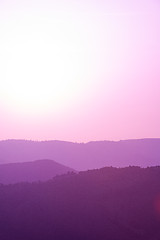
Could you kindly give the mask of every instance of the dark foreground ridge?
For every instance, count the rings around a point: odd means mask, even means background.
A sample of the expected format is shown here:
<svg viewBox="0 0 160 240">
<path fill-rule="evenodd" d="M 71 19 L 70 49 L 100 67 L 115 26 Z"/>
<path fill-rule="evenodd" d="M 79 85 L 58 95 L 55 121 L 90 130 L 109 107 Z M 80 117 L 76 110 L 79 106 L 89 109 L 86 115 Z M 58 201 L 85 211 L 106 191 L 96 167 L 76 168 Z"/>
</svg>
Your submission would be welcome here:
<svg viewBox="0 0 160 240">
<path fill-rule="evenodd" d="M 160 167 L 152 167 L 143 169 L 138 167 L 118 168 L 107 167 L 99 170 L 92 170 L 78 173 L 72 173 L 57 177 L 47 182 L 39 183 L 20 183 L 13 185 L 0 185 L 0 240 L 9 240 L 13 239 L 20 240 L 69 240 L 73 239 L 80 240 L 160 240 Z"/>
<path fill-rule="evenodd" d="M 70 168 L 56 162 L 52 160 L 36 160 L 38 161 L 28 162 L 19 163 L 1 164 L 0 167 L 0 183 L 7 184 L 11 184 L 21 182 L 25 182 L 42 181 L 46 181 L 56 176 L 57 175 L 61 175 L 70 172 L 74 171 L 74 170 Z"/>
</svg>

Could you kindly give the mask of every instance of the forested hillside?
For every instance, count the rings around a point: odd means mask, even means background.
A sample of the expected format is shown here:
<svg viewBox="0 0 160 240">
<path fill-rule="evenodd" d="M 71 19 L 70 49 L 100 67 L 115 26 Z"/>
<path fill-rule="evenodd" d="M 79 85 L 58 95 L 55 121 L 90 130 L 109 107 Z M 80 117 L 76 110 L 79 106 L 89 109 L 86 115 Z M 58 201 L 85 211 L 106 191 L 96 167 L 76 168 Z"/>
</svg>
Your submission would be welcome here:
<svg viewBox="0 0 160 240">
<path fill-rule="evenodd" d="M 160 167 L 152 167 L 143 169 L 138 167 L 118 168 L 109 167 L 98 170 L 92 170 L 78 173 L 72 173 L 54 178 L 54 179 L 44 183 L 20 183 L 13 185 L 0 185 L 0 240 L 9 240 L 13 239 L 20 240 L 44 240 L 48 239 L 61 240 L 68 240 L 72 239 L 81 240 L 160 240 Z"/>
</svg>

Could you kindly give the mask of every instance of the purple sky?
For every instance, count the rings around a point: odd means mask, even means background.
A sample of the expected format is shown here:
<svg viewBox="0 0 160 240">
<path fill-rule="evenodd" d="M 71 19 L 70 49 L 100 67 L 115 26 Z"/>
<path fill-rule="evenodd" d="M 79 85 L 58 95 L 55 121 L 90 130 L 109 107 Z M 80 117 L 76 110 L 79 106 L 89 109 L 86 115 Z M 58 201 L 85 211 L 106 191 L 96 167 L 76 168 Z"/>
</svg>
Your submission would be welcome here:
<svg viewBox="0 0 160 240">
<path fill-rule="evenodd" d="M 0 0 L 0 139 L 17 138 L 33 139 L 38 140 L 55 139 L 81 142 L 84 141 L 109 139 L 114 140 L 133 138 L 160 137 L 160 43 L 160 4 L 159 0 L 125 0 L 101 1 L 81 0 L 70 1 L 61 0 L 57 1 L 39 0 L 26 1 Z"/>
</svg>

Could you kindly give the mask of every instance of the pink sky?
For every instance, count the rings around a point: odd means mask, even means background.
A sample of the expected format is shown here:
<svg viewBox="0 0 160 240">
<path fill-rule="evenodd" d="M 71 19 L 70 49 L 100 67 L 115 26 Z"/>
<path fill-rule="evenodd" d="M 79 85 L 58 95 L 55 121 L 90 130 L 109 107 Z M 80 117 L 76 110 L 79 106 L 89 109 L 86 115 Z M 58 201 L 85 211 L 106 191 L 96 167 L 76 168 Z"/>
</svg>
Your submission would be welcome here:
<svg viewBox="0 0 160 240">
<path fill-rule="evenodd" d="M 63 0 L 57 1 L 42 0 L 22 1 L 8 0 L 4 1 L 0 0 L 0 131 L 0 139 L 8 139 L 13 138 L 41 140 L 53 139 L 83 142 L 94 140 L 114 140 L 134 138 L 160 137 L 160 25 L 160 4 L 158 0 L 134 0 L 92 1 L 88 0 L 82 1 L 67 1 Z"/>
</svg>

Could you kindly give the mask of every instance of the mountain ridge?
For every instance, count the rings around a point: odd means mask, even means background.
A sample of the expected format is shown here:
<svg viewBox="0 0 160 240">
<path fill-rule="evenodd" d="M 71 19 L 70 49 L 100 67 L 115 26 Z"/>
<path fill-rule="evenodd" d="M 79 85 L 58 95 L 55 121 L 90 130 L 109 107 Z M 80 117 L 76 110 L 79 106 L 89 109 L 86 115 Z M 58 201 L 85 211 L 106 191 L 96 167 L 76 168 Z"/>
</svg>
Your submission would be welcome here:
<svg viewBox="0 0 160 240">
<path fill-rule="evenodd" d="M 53 159 L 57 162 L 61 164 L 65 165 L 77 170 L 77 171 L 104 167 L 106 166 L 123 167 L 131 165 L 135 165 L 143 167 L 160 165 L 160 138 L 147 138 L 145 139 L 135 139 L 115 141 L 93 141 L 86 143 L 78 143 L 62 141 L 54 140 L 43 141 L 21 140 L 4 140 L 0 141 L 0 163 L 15 162 L 22 162 L 33 161 L 37 159 Z"/>
<path fill-rule="evenodd" d="M 42 181 L 46 181 L 58 175 L 66 174 L 66 173 L 70 172 L 74 172 L 74 170 L 66 166 L 62 165 L 58 163 L 53 160 L 45 159 L 41 160 L 39 160 L 28 162 L 5 163 L 0 165 L 0 183 L 3 184 L 12 184 L 20 182 L 29 182 Z"/>
</svg>

